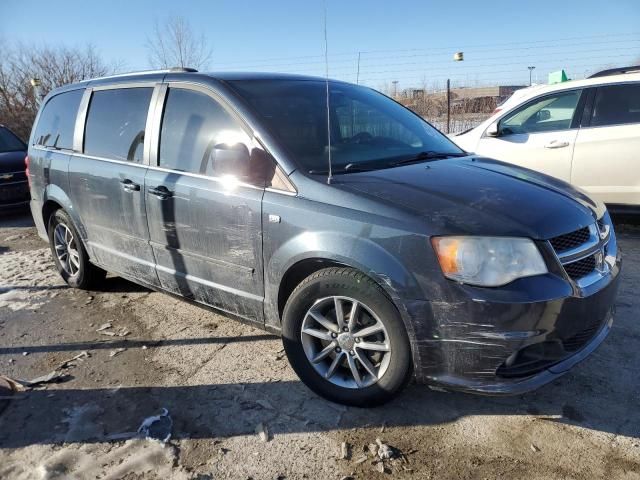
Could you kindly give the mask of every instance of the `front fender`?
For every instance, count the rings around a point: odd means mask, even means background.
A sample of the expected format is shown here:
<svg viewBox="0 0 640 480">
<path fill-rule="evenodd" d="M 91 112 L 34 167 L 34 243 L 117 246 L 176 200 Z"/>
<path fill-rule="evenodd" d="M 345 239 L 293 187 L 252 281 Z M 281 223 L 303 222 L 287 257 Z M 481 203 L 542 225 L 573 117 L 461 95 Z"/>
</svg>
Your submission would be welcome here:
<svg viewBox="0 0 640 480">
<path fill-rule="evenodd" d="M 415 330 L 409 310 L 413 302 L 406 299 L 420 299 L 422 295 L 419 285 L 412 273 L 386 249 L 368 238 L 358 237 L 338 232 L 303 232 L 282 244 L 271 256 L 266 266 L 265 287 L 265 321 L 276 329 L 280 328 L 280 319 L 278 307 L 278 294 L 281 286 L 281 281 L 289 270 L 304 260 L 321 259 L 339 263 L 358 270 L 366 274 L 379 284 L 392 300 L 401 316 L 411 342 L 414 361 L 420 363 L 414 348 Z"/>
</svg>

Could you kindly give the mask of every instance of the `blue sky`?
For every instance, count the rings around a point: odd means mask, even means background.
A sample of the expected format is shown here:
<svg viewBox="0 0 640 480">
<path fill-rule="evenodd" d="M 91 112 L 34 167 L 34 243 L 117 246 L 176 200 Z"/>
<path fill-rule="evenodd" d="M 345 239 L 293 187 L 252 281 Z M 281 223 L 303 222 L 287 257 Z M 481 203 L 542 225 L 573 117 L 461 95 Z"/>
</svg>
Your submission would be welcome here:
<svg viewBox="0 0 640 480">
<path fill-rule="evenodd" d="M 535 65 L 534 78 L 544 83 L 547 72 L 564 67 L 574 79 L 603 67 L 640 62 L 640 0 L 596 1 L 543 0 L 511 2 L 387 0 L 328 0 L 329 76 L 356 81 L 357 54 L 361 51 L 360 82 L 378 87 L 398 79 L 400 88 L 421 85 L 440 86 L 448 76 L 457 84 L 528 84 L 528 65 Z M 0 0 L 0 38 L 51 45 L 81 46 L 91 42 L 106 59 L 123 62 L 124 70 L 148 69 L 145 41 L 155 22 L 176 14 L 185 17 L 196 31 L 207 36 L 213 48 L 210 70 L 248 70 L 297 72 L 322 75 L 324 71 L 323 56 L 323 0 L 273 1 L 197 1 L 133 0 L 123 1 L 61 0 L 57 2 L 29 0 Z M 465 62 L 455 64 L 451 58 L 455 51 L 465 51 Z"/>
</svg>

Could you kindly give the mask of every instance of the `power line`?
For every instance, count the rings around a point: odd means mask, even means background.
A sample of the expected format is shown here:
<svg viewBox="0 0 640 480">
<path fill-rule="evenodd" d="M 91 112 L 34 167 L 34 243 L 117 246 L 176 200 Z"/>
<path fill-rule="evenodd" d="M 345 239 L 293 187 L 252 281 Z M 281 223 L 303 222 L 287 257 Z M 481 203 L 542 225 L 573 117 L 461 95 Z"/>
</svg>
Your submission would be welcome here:
<svg viewBox="0 0 640 480">
<path fill-rule="evenodd" d="M 504 48 L 504 43 L 462 45 L 443 47 L 445 46 L 426 48 L 394 49 L 378 50 L 362 50 L 358 51 L 334 53 L 330 57 L 345 56 L 352 56 L 355 58 L 359 52 L 364 55 L 369 55 L 379 53 L 418 52 L 453 51 L 463 48 L 468 51 L 472 51 L 475 49 L 482 49 L 485 51 L 486 47 L 502 47 L 493 51 L 503 50 L 501 51 L 510 50 L 509 48 Z M 583 36 L 559 38 L 540 40 L 534 40 L 518 42 L 511 42 L 507 45 L 525 45 L 529 47 L 517 47 L 513 49 L 520 50 L 531 47 L 532 44 L 550 43 L 550 46 L 556 45 L 560 42 L 576 40 L 593 40 L 603 38 L 613 38 L 627 36 L 639 36 L 640 32 L 623 32 L 625 33 L 606 34 Z M 263 58 L 249 59 L 231 62 L 226 62 L 226 65 L 241 65 L 247 62 L 268 62 L 284 60 L 294 60 L 316 58 L 322 59 L 324 55 L 304 55 L 302 56 L 296 56 Z M 544 48 L 543 45 L 537 48 Z M 598 42 L 602 44 L 605 42 Z"/>
</svg>

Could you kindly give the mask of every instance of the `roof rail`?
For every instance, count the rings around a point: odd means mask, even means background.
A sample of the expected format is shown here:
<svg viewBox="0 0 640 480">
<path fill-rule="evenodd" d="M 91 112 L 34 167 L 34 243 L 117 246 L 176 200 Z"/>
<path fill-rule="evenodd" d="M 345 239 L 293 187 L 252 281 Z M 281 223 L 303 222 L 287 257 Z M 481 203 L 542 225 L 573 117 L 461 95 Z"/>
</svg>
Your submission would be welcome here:
<svg viewBox="0 0 640 480">
<path fill-rule="evenodd" d="M 613 75 L 626 74 L 624 73 L 640 72 L 640 64 L 635 66 L 631 66 L 614 68 L 601 71 L 593 74 L 586 78 L 594 78 Z"/>
<path fill-rule="evenodd" d="M 198 70 L 194 68 L 188 67 L 171 67 L 169 70 L 169 72 L 189 72 L 193 73 L 194 72 L 198 72 Z"/>
<path fill-rule="evenodd" d="M 88 79 L 88 81 L 92 81 L 108 79 L 129 76 L 141 74 L 168 73 L 187 72 L 197 72 L 198 70 L 193 68 L 185 67 L 171 67 L 171 68 L 151 70 L 147 70 L 127 72 L 110 75 Z"/>
</svg>

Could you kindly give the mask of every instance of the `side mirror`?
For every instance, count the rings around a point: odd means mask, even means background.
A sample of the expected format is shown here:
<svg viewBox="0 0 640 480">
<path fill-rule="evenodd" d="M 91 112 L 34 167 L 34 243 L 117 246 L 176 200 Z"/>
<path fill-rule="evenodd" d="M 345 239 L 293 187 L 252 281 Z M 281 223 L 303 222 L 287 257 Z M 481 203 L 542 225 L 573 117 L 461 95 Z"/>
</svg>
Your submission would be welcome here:
<svg viewBox="0 0 640 480">
<path fill-rule="evenodd" d="M 485 134 L 488 137 L 497 137 L 500 135 L 499 134 L 498 121 L 494 122 L 486 129 Z"/>
<path fill-rule="evenodd" d="M 239 179 L 244 179 L 250 174 L 250 157 L 248 149 L 244 143 L 237 143 L 232 145 L 226 144 L 215 144 L 212 156 L 214 170 L 217 175 L 232 175 Z"/>
</svg>

